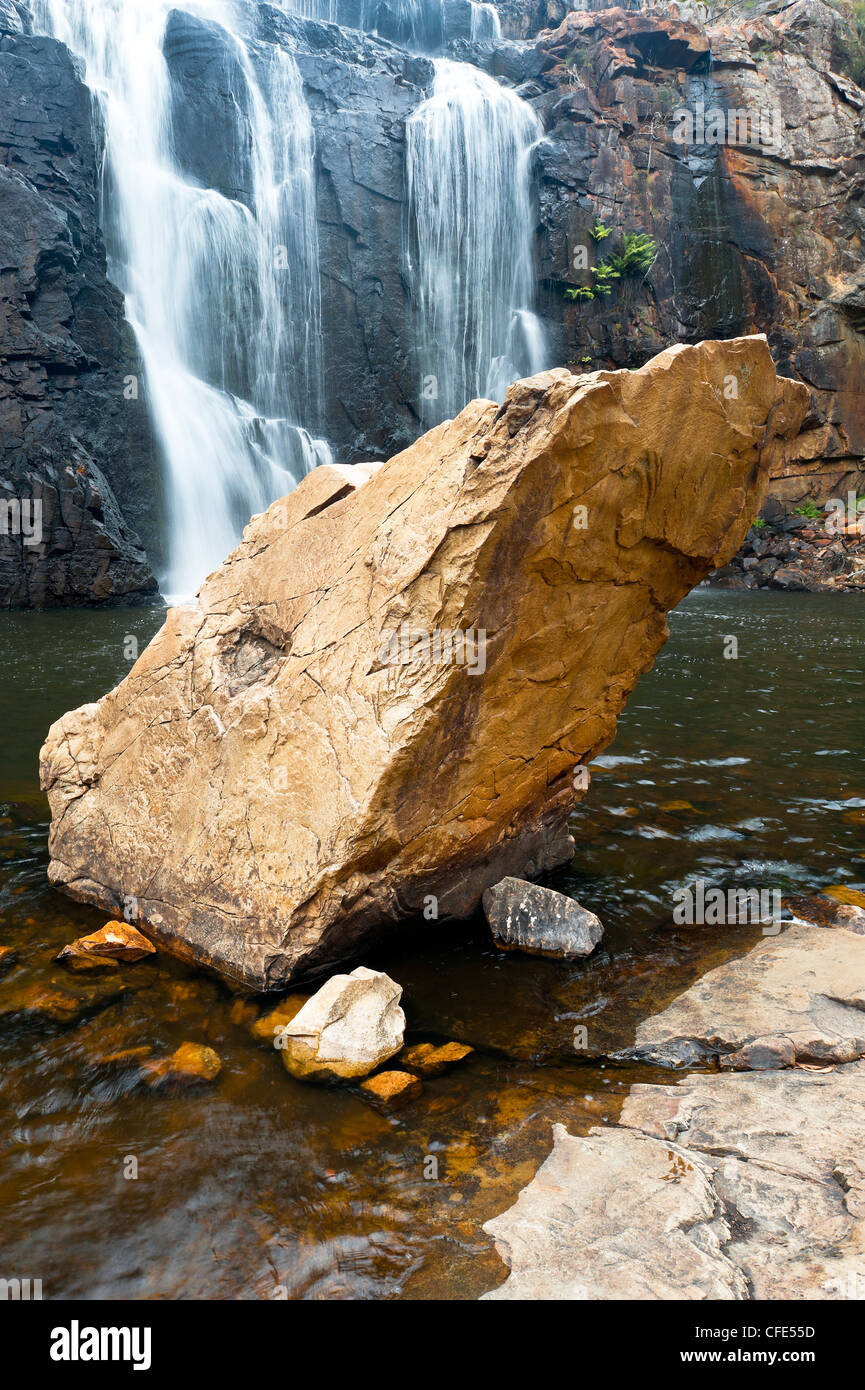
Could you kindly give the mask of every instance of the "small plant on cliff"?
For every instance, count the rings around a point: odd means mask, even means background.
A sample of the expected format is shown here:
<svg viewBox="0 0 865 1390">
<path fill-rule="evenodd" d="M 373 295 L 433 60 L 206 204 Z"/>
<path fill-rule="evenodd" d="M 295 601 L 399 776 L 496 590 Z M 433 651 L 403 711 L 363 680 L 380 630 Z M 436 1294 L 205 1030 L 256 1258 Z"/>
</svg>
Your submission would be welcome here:
<svg viewBox="0 0 865 1390">
<path fill-rule="evenodd" d="M 624 235 L 622 251 L 610 257 L 609 264 L 618 276 L 634 276 L 648 273 L 655 261 L 658 249 L 656 241 L 647 234 L 632 232 Z"/>
<path fill-rule="evenodd" d="M 595 226 L 589 230 L 589 234 L 596 242 L 600 242 L 604 240 L 612 234 L 612 229 L 605 226 L 600 218 L 596 218 Z"/>
<path fill-rule="evenodd" d="M 570 300 L 579 302 L 593 300 L 595 296 L 593 289 L 586 287 L 572 288 L 574 287 L 565 290 L 565 298 Z"/>
</svg>

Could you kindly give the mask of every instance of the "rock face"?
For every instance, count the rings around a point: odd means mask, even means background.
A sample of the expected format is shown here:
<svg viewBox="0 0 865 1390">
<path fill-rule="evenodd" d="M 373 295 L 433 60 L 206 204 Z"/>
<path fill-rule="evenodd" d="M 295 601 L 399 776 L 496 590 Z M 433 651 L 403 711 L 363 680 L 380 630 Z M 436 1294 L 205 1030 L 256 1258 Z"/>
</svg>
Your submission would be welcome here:
<svg viewBox="0 0 865 1390">
<path fill-rule="evenodd" d="M 599 919 L 574 900 L 558 892 L 509 877 L 487 890 L 483 896 L 483 908 L 496 945 L 503 949 L 568 958 L 589 955 L 603 936 L 603 927 Z"/>
<path fill-rule="evenodd" d="M 777 378 L 764 338 L 670 349 L 639 371 L 576 376 L 561 369 L 513 385 L 503 407 L 479 400 L 370 475 L 323 467 L 247 527 L 242 544 L 202 587 L 197 604 L 171 610 L 165 625 L 115 692 L 58 720 L 43 747 L 41 771 L 52 809 L 50 878 L 63 891 L 133 920 L 159 941 L 261 989 L 276 989 L 354 955 L 373 934 L 434 904 L 440 917 L 469 915 L 487 888 L 509 874 L 535 876 L 573 854 L 566 818 L 575 798 L 575 773 L 611 741 L 622 705 L 668 635 L 664 613 L 736 549 L 763 496 L 771 440 L 797 431 L 805 404 L 805 388 Z"/>
<path fill-rule="evenodd" d="M 865 1170 L 861 1161 L 865 1130 L 865 1063 L 855 1062 L 822 1075 L 804 1072 L 691 1077 L 674 1086 L 636 1085 L 624 1105 L 619 1126 L 576 1139 L 556 1124 L 554 1150 L 514 1206 L 485 1225 L 512 1273 L 504 1284 L 484 1297 L 495 1299 L 861 1299 L 863 1292 Z"/>
<path fill-rule="evenodd" d="M 22 33 L 26 6 L 5 4 L 0 13 L 0 427 L 0 606 L 47 606 L 116 600 L 135 601 L 156 592 L 156 583 L 134 527 L 141 527 L 154 556 L 158 556 L 159 483 L 143 390 L 132 397 L 141 372 L 131 331 L 124 319 L 122 296 L 108 280 L 105 249 L 98 219 L 99 176 L 90 97 L 66 49 L 55 41 Z M 8 524 L 6 505 L 37 502 L 43 511 L 40 543 L 32 545 L 14 517 Z"/>
<path fill-rule="evenodd" d="M 282 1029 L 278 1044 L 286 1070 L 299 1079 L 318 1081 L 333 1081 L 365 1076 L 402 1049 L 406 1017 L 399 1005 L 402 989 L 384 973 L 358 967 L 349 975 L 334 975 Z"/>
<path fill-rule="evenodd" d="M 797 1061 L 820 1063 L 848 1062 L 865 1055 L 865 938 L 849 930 L 797 925 L 758 945 L 740 959 L 731 960 L 706 975 L 661 1013 L 639 1025 L 632 1055 L 640 1060 L 667 1066 L 699 1065 L 716 1058 L 725 1067 L 748 1070 L 791 1066 Z"/>
<path fill-rule="evenodd" d="M 727 1064 L 760 1068 L 749 1073 L 692 1075 L 675 1086 L 635 1085 L 624 1104 L 618 1125 L 577 1138 L 555 1125 L 553 1152 L 510 1210 L 486 1224 L 511 1272 L 505 1284 L 485 1297 L 497 1299 L 861 1299 L 865 1293 L 865 1164 L 865 1060 L 843 1061 L 864 1051 L 861 1025 L 865 960 L 862 938 L 843 928 L 795 928 L 711 973 L 640 1032 L 661 1042 L 644 1056 L 665 1062 L 664 1046 L 686 1033 L 702 1038 L 692 1062 L 738 1045 L 738 1060 L 722 1055 Z M 803 1056 L 824 1062 L 797 1066 L 792 1062 Z"/>
<path fill-rule="evenodd" d="M 699 7 L 664 6 L 567 13 L 557 29 L 537 37 L 537 50 L 545 56 L 531 98 L 547 133 L 535 156 L 539 206 L 538 249 L 542 315 L 550 326 L 557 360 L 594 367 L 640 362 L 665 343 L 766 330 L 779 371 L 805 381 L 811 394 L 806 429 L 772 460 L 770 492 L 789 511 L 802 502 L 865 492 L 865 398 L 858 385 L 865 374 L 862 189 L 865 172 L 862 138 L 865 93 L 843 75 L 839 10 L 815 0 L 783 1 L 750 15 L 726 10 L 719 24 L 702 24 Z M 567 299 L 566 290 L 592 286 L 591 266 L 620 248 L 626 230 L 650 233 L 659 249 L 649 274 L 627 275 L 605 296 L 582 302 Z M 595 244 L 590 231 L 600 217 L 611 236 Z M 748 134 L 734 123 L 741 111 L 751 120 Z M 714 113 L 723 113 L 724 128 L 708 124 Z M 585 247 L 589 269 L 575 253 Z"/>
</svg>

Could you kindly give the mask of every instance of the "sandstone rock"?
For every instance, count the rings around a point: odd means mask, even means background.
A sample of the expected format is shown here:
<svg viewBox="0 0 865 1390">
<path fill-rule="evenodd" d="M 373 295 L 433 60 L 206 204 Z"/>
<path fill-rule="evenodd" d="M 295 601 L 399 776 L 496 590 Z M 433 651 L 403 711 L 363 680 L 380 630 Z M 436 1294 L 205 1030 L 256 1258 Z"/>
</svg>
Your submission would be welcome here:
<svg viewBox="0 0 865 1390">
<path fill-rule="evenodd" d="M 862 937 L 841 927 L 831 930 L 809 925 L 797 925 L 758 944 L 744 956 L 710 971 L 662 1012 L 638 1026 L 634 1048 L 627 1054 L 640 1060 L 673 1067 L 705 1063 L 706 1058 L 719 1059 L 722 1066 L 737 1067 L 792 1065 L 794 1061 L 823 1062 L 849 1062 L 865 1054 L 865 942 Z"/>
<path fill-rule="evenodd" d="M 334 975 L 283 1028 L 277 1042 L 286 1069 L 295 1077 L 315 1081 L 331 1081 L 366 1076 L 401 1049 L 406 1018 L 399 1005 L 402 989 L 384 973 L 358 967 L 349 975 Z"/>
<path fill-rule="evenodd" d="M 155 947 L 142 933 L 128 923 L 111 921 L 95 932 L 78 939 L 62 950 L 56 959 L 67 962 L 72 955 L 79 957 L 94 956 L 127 963 L 135 963 L 155 953 Z"/>
<path fill-rule="evenodd" d="M 736 550 L 763 497 L 769 441 L 796 432 L 806 404 L 805 388 L 777 378 L 764 338 L 671 348 L 639 370 L 575 375 L 561 368 L 511 386 L 504 406 L 477 400 L 349 491 L 339 470 L 314 471 L 292 493 L 249 524 L 241 545 L 202 587 L 197 604 L 176 609 L 116 691 L 65 716 L 52 727 L 42 753 L 42 778 L 52 806 L 50 880 L 73 897 L 140 922 L 155 940 L 260 989 L 272 990 L 354 954 L 386 925 L 419 915 L 432 894 L 441 918 L 470 915 L 486 889 L 509 874 L 536 876 L 573 853 L 566 820 L 575 799 L 574 774 L 611 741 L 621 706 L 667 636 L 665 612 Z"/>
<path fill-rule="evenodd" d="M 127 986 L 118 979 L 85 981 L 69 980 L 69 988 L 59 988 L 36 980 L 19 985 L 14 976 L 0 991 L 0 1022 L 16 1022 L 39 1027 L 72 1026 L 116 1002 L 127 990 Z"/>
<path fill-rule="evenodd" d="M 186 1041 L 169 1057 L 145 1062 L 141 1068 L 142 1078 L 147 1085 L 154 1088 L 164 1085 L 190 1086 L 209 1083 L 216 1079 L 223 1066 L 217 1053 L 210 1047 Z"/>
<path fill-rule="evenodd" d="M 249 1031 L 257 1041 L 266 1042 L 272 1046 L 276 1044 L 283 1030 L 295 1017 L 309 1000 L 311 996 L 304 994 L 293 994 L 280 1001 L 277 1006 L 259 1017 L 251 1024 Z"/>
<path fill-rule="evenodd" d="M 509 876 L 483 894 L 483 908 L 496 945 L 505 950 L 517 950 L 533 954 L 550 955 L 570 958 L 589 955 L 603 936 L 603 927 L 597 916 L 566 895 Z"/>
<path fill-rule="evenodd" d="M 512 1273 L 504 1284 L 484 1297 L 495 1299 L 841 1299 L 863 1297 L 865 1165 L 865 1064 L 858 1062 L 817 1075 L 803 1071 L 694 1076 L 674 1086 L 635 1085 L 624 1105 L 619 1126 L 575 1139 L 557 1124 L 554 1151 L 509 1211 L 485 1224 Z"/>
<path fill-rule="evenodd" d="M 408 1069 L 423 1078 L 438 1076 L 471 1054 L 475 1049 L 466 1045 L 454 1041 L 439 1045 L 428 1043 L 415 1044 L 406 1048 L 399 1054 L 398 1061 Z"/>
<path fill-rule="evenodd" d="M 392 1070 L 378 1073 L 361 1082 L 359 1088 L 366 1098 L 384 1109 L 396 1109 L 416 1099 L 422 1094 L 423 1088 L 421 1080 L 410 1072 Z"/>
</svg>

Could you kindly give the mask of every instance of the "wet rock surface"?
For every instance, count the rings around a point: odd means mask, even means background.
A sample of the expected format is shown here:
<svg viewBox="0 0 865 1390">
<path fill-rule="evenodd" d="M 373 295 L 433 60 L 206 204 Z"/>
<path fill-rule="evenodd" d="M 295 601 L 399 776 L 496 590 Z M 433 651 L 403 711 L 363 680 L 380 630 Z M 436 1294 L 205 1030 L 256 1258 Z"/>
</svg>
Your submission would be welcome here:
<svg viewBox="0 0 865 1390">
<path fill-rule="evenodd" d="M 156 583 L 137 531 L 141 531 L 154 557 L 158 556 L 159 483 L 143 388 L 133 398 L 129 382 L 140 382 L 140 366 L 120 293 L 108 280 L 105 246 L 98 219 L 99 172 L 90 97 L 67 50 L 58 42 L 20 32 L 23 7 L 6 5 L 0 13 L 0 256 L 4 270 L 0 309 L 0 501 L 37 499 L 42 503 L 44 533 L 38 546 L 24 545 L 21 532 L 0 531 L 0 607 L 38 607 L 139 599 L 155 592 Z"/>
<path fill-rule="evenodd" d="M 661 1013 L 643 1022 L 637 1031 L 632 1057 L 666 1066 L 693 1066 L 716 1060 L 724 1067 L 743 1069 L 791 1066 L 797 1061 L 817 1063 L 850 1062 L 865 1054 L 865 942 L 860 935 L 842 928 L 831 930 L 798 924 L 752 948 L 746 955 L 712 970 Z"/>
<path fill-rule="evenodd" d="M 251 522 L 241 545 L 202 587 L 197 605 L 176 609 L 116 691 L 54 723 L 42 752 L 42 776 L 53 810 L 51 881 L 72 896 L 138 921 L 154 939 L 259 989 L 273 990 L 353 956 L 378 933 L 435 905 L 438 917 L 468 917 L 486 889 L 510 873 L 539 875 L 573 855 L 566 819 L 577 798 L 573 774 L 612 740 L 619 710 L 667 637 L 666 612 L 739 545 L 746 522 L 762 502 L 771 439 L 796 432 L 805 406 L 805 388 L 777 377 L 764 338 L 669 349 L 639 371 L 578 376 L 561 369 L 512 385 L 503 406 L 478 401 L 351 488 L 338 468 L 316 469 L 285 499 Z M 748 388 L 738 399 L 725 399 L 721 387 L 732 371 Z M 586 507 L 586 528 L 576 527 L 576 507 Z"/>
<path fill-rule="evenodd" d="M 598 917 L 571 898 L 552 890 L 514 878 L 506 878 L 483 893 L 483 908 L 496 945 L 503 949 L 569 958 L 589 955 L 601 939 L 604 929 Z"/>
<path fill-rule="evenodd" d="M 486 1224 L 511 1272 L 505 1284 L 485 1296 L 494 1299 L 842 1299 L 860 1297 L 861 1261 L 865 1250 L 863 1141 L 865 1137 L 865 1042 L 861 1027 L 865 961 L 859 936 L 842 928 L 796 927 L 705 976 L 664 1012 L 639 1027 L 636 1054 L 646 1061 L 698 1065 L 720 1054 L 722 1065 L 751 1069 L 745 1074 L 691 1075 L 674 1086 L 634 1084 L 615 1127 L 576 1138 L 556 1124 L 553 1152 L 511 1209 Z"/>
</svg>

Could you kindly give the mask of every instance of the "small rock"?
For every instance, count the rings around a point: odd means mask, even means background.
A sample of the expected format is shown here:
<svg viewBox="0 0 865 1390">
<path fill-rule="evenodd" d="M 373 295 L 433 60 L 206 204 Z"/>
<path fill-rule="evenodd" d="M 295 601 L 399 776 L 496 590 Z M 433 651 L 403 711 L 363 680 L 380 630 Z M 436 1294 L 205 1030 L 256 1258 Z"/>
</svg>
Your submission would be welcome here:
<svg viewBox="0 0 865 1390">
<path fill-rule="evenodd" d="M 379 1106 L 386 1109 L 396 1109 L 416 1099 L 422 1094 L 423 1088 L 422 1083 L 417 1076 L 409 1072 L 392 1070 L 378 1073 L 362 1081 L 359 1088 L 365 1096 Z"/>
<path fill-rule="evenodd" d="M 155 948 L 146 936 L 126 922 L 110 921 L 94 933 L 80 938 L 62 950 L 57 959 L 65 961 L 71 953 L 94 955 L 133 964 L 155 953 Z"/>
<path fill-rule="evenodd" d="M 0 972 L 11 966 L 14 962 L 16 957 L 16 952 L 14 947 L 10 946 L 0 946 Z"/>
<path fill-rule="evenodd" d="M 403 1049 L 397 1060 L 415 1074 L 424 1078 L 438 1076 L 473 1052 L 472 1047 L 452 1041 L 442 1045 L 427 1043 L 416 1044 Z"/>
<path fill-rule="evenodd" d="M 65 968 L 73 973 L 95 975 L 115 973 L 119 970 L 118 963 L 114 960 L 88 952 L 79 950 L 77 943 L 66 946 L 56 959 L 63 964 Z"/>
<path fill-rule="evenodd" d="M 599 919 L 573 899 L 555 891 L 508 876 L 483 894 L 483 907 L 496 944 L 499 948 L 568 958 L 589 955 L 603 936 L 603 927 Z"/>
<path fill-rule="evenodd" d="M 359 967 L 349 974 L 334 975 L 313 995 L 284 1027 L 277 1042 L 286 1069 L 296 1078 L 317 1081 L 332 1081 L 366 1076 L 402 1049 L 406 1017 L 398 1004 L 403 990 L 384 973 Z"/>
<path fill-rule="evenodd" d="M 258 1041 L 274 1045 L 284 1029 L 296 1016 L 309 1000 L 311 996 L 304 994 L 291 994 L 282 999 L 275 1007 L 259 1017 L 252 1023 L 249 1030 L 252 1036 Z"/>
<path fill-rule="evenodd" d="M 155 1087 L 169 1083 L 179 1085 L 194 1085 L 212 1082 L 219 1075 L 222 1066 L 219 1056 L 212 1048 L 191 1042 L 182 1043 L 170 1057 L 143 1063 L 142 1078 L 148 1086 Z"/>
</svg>

